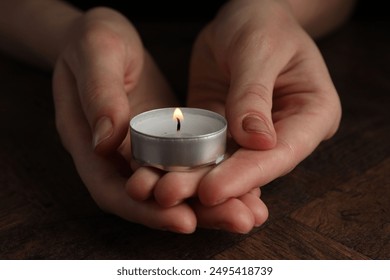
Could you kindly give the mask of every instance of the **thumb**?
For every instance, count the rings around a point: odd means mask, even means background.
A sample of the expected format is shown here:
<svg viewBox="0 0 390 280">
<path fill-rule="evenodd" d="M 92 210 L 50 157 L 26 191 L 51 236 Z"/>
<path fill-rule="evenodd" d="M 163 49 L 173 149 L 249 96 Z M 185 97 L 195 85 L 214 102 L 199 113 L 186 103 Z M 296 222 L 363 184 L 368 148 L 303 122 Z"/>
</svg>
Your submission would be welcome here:
<svg viewBox="0 0 390 280">
<path fill-rule="evenodd" d="M 92 145 L 95 151 L 100 154 L 106 154 L 112 152 L 121 144 L 128 131 L 128 125 L 130 112 L 128 98 L 126 91 L 135 85 L 125 85 L 125 68 L 123 65 L 116 63 L 117 59 L 113 59 L 108 56 L 101 56 L 97 60 L 90 64 L 87 63 L 84 70 L 77 79 L 81 105 L 87 120 L 90 126 L 92 135 Z M 135 84 L 138 79 L 139 73 L 138 69 L 133 65 L 131 76 L 132 83 Z M 142 63 L 138 63 L 138 68 L 142 68 Z"/>
<path fill-rule="evenodd" d="M 129 113 L 129 109 L 127 97 L 123 89 L 118 88 L 113 85 L 110 89 L 104 90 L 96 90 L 96 98 L 93 100 L 95 108 L 88 109 L 88 118 L 92 131 L 92 146 L 96 152 L 105 154 L 116 149 L 121 143 L 125 137 L 128 130 Z"/>
<path fill-rule="evenodd" d="M 273 89 L 275 78 L 269 68 L 263 63 L 256 61 L 242 58 L 231 62 L 231 81 L 229 91 L 226 102 L 226 115 L 229 126 L 229 130 L 235 141 L 241 146 L 250 149 L 268 149 L 273 148 L 276 144 L 276 133 L 273 125 L 272 116 L 272 107 Z M 240 61 L 237 63 L 233 62 Z"/>
</svg>

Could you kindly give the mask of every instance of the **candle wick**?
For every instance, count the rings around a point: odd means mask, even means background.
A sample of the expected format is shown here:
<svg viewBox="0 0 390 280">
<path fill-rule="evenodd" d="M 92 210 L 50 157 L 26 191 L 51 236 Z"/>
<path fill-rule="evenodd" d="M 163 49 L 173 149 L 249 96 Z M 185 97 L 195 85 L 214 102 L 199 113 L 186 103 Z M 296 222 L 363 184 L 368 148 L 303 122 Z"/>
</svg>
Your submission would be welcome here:
<svg viewBox="0 0 390 280">
<path fill-rule="evenodd" d="M 180 131 L 181 127 L 180 119 L 179 118 L 175 118 L 177 119 L 177 131 Z"/>
</svg>

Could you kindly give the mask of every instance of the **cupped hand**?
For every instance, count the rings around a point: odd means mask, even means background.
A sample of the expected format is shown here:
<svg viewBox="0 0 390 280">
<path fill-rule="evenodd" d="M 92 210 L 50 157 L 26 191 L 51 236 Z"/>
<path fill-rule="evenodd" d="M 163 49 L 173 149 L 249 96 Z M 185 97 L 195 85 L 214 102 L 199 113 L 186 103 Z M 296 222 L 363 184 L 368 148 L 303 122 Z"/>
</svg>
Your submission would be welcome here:
<svg viewBox="0 0 390 280">
<path fill-rule="evenodd" d="M 110 9 L 99 8 L 89 11 L 78 20 L 73 27 L 73 36 L 59 58 L 54 71 L 53 86 L 57 128 L 64 146 L 72 156 L 79 174 L 96 203 L 103 209 L 130 221 L 142 224 L 149 227 L 187 233 L 195 229 L 197 221 L 193 210 L 188 204 L 182 203 L 170 208 L 161 207 L 153 200 L 140 202 L 130 199 L 125 190 L 126 181 L 131 174 L 130 163 L 130 142 L 128 134 L 129 118 L 143 111 L 159 107 L 175 105 L 175 101 L 170 89 L 149 55 L 144 49 L 137 33 L 131 24 L 120 14 Z"/>
<path fill-rule="evenodd" d="M 199 184 L 198 193 L 201 201 L 207 205 L 214 205 L 231 197 L 237 197 L 256 187 L 262 186 L 290 171 L 305 158 L 324 140 L 332 136 L 337 130 L 341 115 L 341 108 L 338 96 L 323 59 L 315 43 L 296 21 L 288 7 L 281 1 L 243 1 L 230 1 L 220 12 L 214 21 L 209 24 L 200 35 L 194 48 L 190 77 L 189 105 L 211 109 L 226 115 L 230 133 L 240 147 L 232 156 L 203 177 Z"/>
<path fill-rule="evenodd" d="M 214 168 L 210 166 L 186 172 L 164 172 L 153 168 L 145 167 L 138 167 L 133 175 L 128 181 L 126 185 L 127 192 L 131 198 L 139 202 L 149 201 L 152 197 L 161 206 L 165 208 L 175 207 L 184 203 L 188 203 L 192 208 L 197 219 L 197 226 L 199 227 L 224 230 L 239 233 L 247 233 L 255 227 L 262 225 L 268 219 L 268 210 L 266 206 L 260 198 L 260 188 L 255 188 L 240 196 L 227 199 L 220 204 L 211 206 L 203 204 L 199 199 L 196 192 L 199 184 L 204 175 Z"/>
<path fill-rule="evenodd" d="M 128 128 L 130 118 L 138 113 L 155 108 L 177 105 L 169 87 L 163 78 L 150 56 L 144 49 L 136 30 L 122 15 L 110 9 L 98 8 L 88 12 L 74 24 L 72 35 L 56 63 L 53 80 L 53 90 L 57 128 L 64 146 L 72 156 L 78 172 L 93 198 L 102 209 L 128 220 L 154 228 L 184 233 L 191 233 L 199 226 L 228 229 L 234 231 L 245 232 L 250 230 L 255 222 L 259 192 L 254 191 L 210 210 L 197 201 L 181 201 L 168 207 L 162 206 L 152 197 L 143 201 L 132 199 L 126 194 L 125 185 L 128 179 L 137 181 L 140 176 L 145 180 L 152 180 L 157 177 L 150 174 L 142 174 L 141 169 L 133 174 L 130 168 L 130 143 Z M 230 224 L 229 208 L 239 209 L 240 225 Z"/>
<path fill-rule="evenodd" d="M 202 30 L 194 46 L 191 64 L 188 105 L 212 110 L 225 115 L 228 121 L 229 133 L 238 146 L 232 155 L 219 165 L 209 169 L 180 174 L 173 172 L 154 182 L 144 182 L 149 188 L 132 192 L 132 196 L 140 200 L 153 195 L 161 205 L 176 205 L 188 197 L 197 196 L 202 205 L 213 207 L 243 196 L 254 190 L 287 173 L 314 151 L 320 142 L 332 136 L 337 130 L 341 115 L 341 108 L 338 96 L 320 52 L 311 38 L 295 20 L 288 6 L 281 1 L 262 1 L 240 0 L 227 3 L 212 22 Z M 257 210 L 265 214 L 266 206 L 259 203 Z"/>
</svg>

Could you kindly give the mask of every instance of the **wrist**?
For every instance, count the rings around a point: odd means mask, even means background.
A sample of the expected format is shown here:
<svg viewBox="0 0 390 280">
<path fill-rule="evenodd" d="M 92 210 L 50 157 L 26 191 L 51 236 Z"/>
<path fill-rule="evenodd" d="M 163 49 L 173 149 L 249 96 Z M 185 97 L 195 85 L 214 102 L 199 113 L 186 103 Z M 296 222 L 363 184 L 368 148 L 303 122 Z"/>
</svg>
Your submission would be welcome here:
<svg viewBox="0 0 390 280">
<path fill-rule="evenodd" d="M 254 5 L 254 11 L 264 8 L 267 9 L 271 7 L 281 7 L 288 11 L 310 36 L 316 38 L 326 35 L 339 27 L 347 20 L 348 20 L 354 8 L 356 0 L 329 0 L 325 1 L 321 0 L 230 0 L 229 2 L 234 4 L 235 3 L 241 5 Z"/>
<path fill-rule="evenodd" d="M 0 25 L 0 45 L 1 49 L 18 58 L 34 64 L 38 66 L 48 68 L 53 66 L 67 35 L 66 35 L 68 28 L 76 18 L 82 14 L 80 11 L 62 1 L 43 0 L 16 0 L 12 1 L 0 1 L 0 16 L 4 24 Z"/>
<path fill-rule="evenodd" d="M 349 18 L 354 8 L 356 0 L 329 0 L 325 1 L 321 0 L 283 0 L 290 8 L 292 13 L 299 23 L 307 32 L 311 37 L 317 38 L 326 35 L 339 27 Z"/>
<path fill-rule="evenodd" d="M 62 13 L 61 14 L 60 18 L 55 25 L 51 25 L 47 30 L 48 34 L 43 40 L 48 41 L 46 50 L 41 50 L 43 54 L 44 58 L 49 66 L 53 68 L 61 53 L 62 53 L 74 36 L 75 32 L 77 31 L 77 27 L 82 18 L 86 14 L 71 6 L 65 5 L 62 8 L 58 7 L 58 13 Z M 49 23 L 52 19 L 51 17 Z M 55 14 L 52 15 L 55 17 Z"/>
</svg>

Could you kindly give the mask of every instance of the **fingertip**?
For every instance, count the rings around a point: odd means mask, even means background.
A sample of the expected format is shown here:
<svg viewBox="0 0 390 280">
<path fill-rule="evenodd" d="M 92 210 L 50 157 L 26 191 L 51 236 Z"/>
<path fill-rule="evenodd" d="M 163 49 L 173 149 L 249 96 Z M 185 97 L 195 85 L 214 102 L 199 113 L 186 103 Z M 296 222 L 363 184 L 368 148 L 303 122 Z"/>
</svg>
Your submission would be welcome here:
<svg viewBox="0 0 390 280">
<path fill-rule="evenodd" d="M 218 225 L 219 228 L 228 231 L 236 233 L 245 234 L 251 231 L 256 223 L 255 218 L 253 214 L 248 207 L 247 207 L 240 201 L 236 198 L 232 198 L 224 203 L 230 204 L 230 207 L 235 209 L 234 214 L 235 215 L 231 215 L 227 221 L 225 221 Z"/>
<path fill-rule="evenodd" d="M 178 225 L 172 225 L 165 227 L 163 227 L 163 230 L 167 230 L 173 232 L 183 234 L 191 234 L 195 232 L 196 228 L 196 222 L 192 222 L 191 220 L 187 219 L 185 222 L 185 223 Z"/>
<path fill-rule="evenodd" d="M 249 114 L 243 118 L 242 123 L 242 128 L 244 139 L 243 141 L 247 142 L 245 147 L 253 149 L 268 149 L 273 148 L 276 144 L 276 133 L 271 121 L 264 117 L 259 114 Z"/>
<path fill-rule="evenodd" d="M 84 93 L 81 100 L 84 108 L 84 112 L 91 128 L 92 136 L 92 146 L 95 152 L 102 155 L 106 155 L 116 150 L 121 145 L 129 130 L 130 110 L 126 93 L 121 89 L 108 89 L 104 91 L 100 89 L 93 93 Z M 90 97 L 91 94 L 94 97 Z"/>
<path fill-rule="evenodd" d="M 263 202 L 264 206 L 264 208 L 262 208 L 262 212 L 259 207 L 259 210 L 261 211 L 256 212 L 255 215 L 255 227 L 259 227 L 265 223 L 268 219 L 269 215 L 268 206 L 267 208 Z"/>
<path fill-rule="evenodd" d="M 150 198 L 153 194 L 153 189 L 162 175 L 157 171 L 150 168 L 142 167 L 136 170 L 131 177 L 127 181 L 125 186 L 126 192 L 131 198 L 137 201 L 144 201 Z"/>
<path fill-rule="evenodd" d="M 153 192 L 153 195 L 157 203 L 162 207 L 166 208 L 175 206 L 181 203 L 183 201 L 179 198 L 180 196 L 180 189 L 176 188 L 175 185 L 172 185 L 172 181 L 170 179 L 169 173 L 168 173 L 158 181 L 155 188 Z"/>
<path fill-rule="evenodd" d="M 96 153 L 101 155 L 105 155 L 109 154 L 118 149 L 118 148 L 122 143 L 128 132 L 127 118 L 122 117 L 121 119 L 116 122 L 113 121 L 113 119 L 107 116 L 103 116 L 99 118 L 94 127 L 92 139 L 92 145 L 93 149 Z"/>
<path fill-rule="evenodd" d="M 243 78 L 240 74 L 238 77 L 232 78 L 232 84 L 227 98 L 226 107 L 226 114 L 230 131 L 235 141 L 241 146 L 248 149 L 254 149 L 259 150 L 270 149 L 276 145 L 276 133 L 273 125 L 272 114 L 272 101 L 273 95 L 272 86 L 273 82 L 267 81 L 263 83 L 257 82 L 247 82 L 250 80 L 259 80 L 257 75 L 250 78 Z"/>
<path fill-rule="evenodd" d="M 264 150 L 271 149 L 276 146 L 277 139 L 275 130 L 273 126 L 272 121 L 269 121 L 266 117 L 259 113 L 251 113 L 241 118 L 242 121 L 236 121 L 241 119 L 236 117 L 230 119 L 234 119 L 231 123 L 232 123 L 229 128 L 232 135 L 235 141 L 241 146 L 248 149 L 259 150 Z"/>
<path fill-rule="evenodd" d="M 248 208 L 252 212 L 254 219 L 254 226 L 257 227 L 261 226 L 268 218 L 269 214 L 267 206 L 264 203 L 257 194 L 250 192 L 240 197 L 240 199 Z"/>
<path fill-rule="evenodd" d="M 205 178 L 204 177 L 200 183 L 199 187 L 198 192 L 199 199 L 202 204 L 206 206 L 214 206 L 222 203 L 228 199 L 223 192 L 218 186 L 217 184 L 214 184 L 215 180 L 215 174 L 214 176 L 215 171 L 213 169 Z"/>
<path fill-rule="evenodd" d="M 93 140 L 93 146 L 96 150 L 99 145 L 100 144 L 112 136 L 114 132 L 114 129 L 112 121 L 109 117 L 103 116 L 97 121 L 94 129 Z"/>
<path fill-rule="evenodd" d="M 161 229 L 183 234 L 191 234 L 196 230 L 197 226 L 197 218 L 194 213 L 192 209 L 186 204 L 183 203 L 178 205 L 171 208 L 166 209 L 167 212 L 179 211 L 181 213 L 180 216 L 175 216 L 175 219 L 168 214 L 164 217 L 167 220 L 161 222 L 166 223 Z"/>
<path fill-rule="evenodd" d="M 134 178 L 134 176 L 131 176 L 127 182 L 126 181 L 125 188 L 126 194 L 131 198 L 136 201 L 144 201 L 147 199 L 148 195 L 144 192 L 140 192 L 138 186 L 139 186 Z"/>
</svg>

